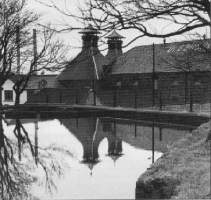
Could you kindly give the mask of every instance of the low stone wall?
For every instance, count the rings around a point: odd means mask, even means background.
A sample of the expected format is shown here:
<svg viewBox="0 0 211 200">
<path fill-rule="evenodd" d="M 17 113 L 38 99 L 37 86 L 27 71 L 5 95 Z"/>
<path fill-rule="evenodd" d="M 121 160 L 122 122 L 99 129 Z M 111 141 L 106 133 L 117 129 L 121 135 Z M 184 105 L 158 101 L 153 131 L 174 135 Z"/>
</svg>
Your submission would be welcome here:
<svg viewBox="0 0 211 200">
<path fill-rule="evenodd" d="M 136 184 L 136 199 L 204 199 L 210 199 L 211 195 L 210 190 L 210 152 L 211 142 L 210 144 L 211 135 L 210 122 L 200 126 L 197 130 L 195 130 L 184 138 L 181 139 L 169 148 L 168 152 L 166 153 L 153 164 L 145 173 L 141 175 Z"/>
</svg>

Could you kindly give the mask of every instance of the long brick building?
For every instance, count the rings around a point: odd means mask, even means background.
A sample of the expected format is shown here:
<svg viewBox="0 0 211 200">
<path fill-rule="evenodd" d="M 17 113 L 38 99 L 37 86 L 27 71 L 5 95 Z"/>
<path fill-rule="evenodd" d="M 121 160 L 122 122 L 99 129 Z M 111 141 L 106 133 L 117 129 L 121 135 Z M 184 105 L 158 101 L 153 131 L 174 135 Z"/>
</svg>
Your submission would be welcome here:
<svg viewBox="0 0 211 200">
<path fill-rule="evenodd" d="M 43 87 L 36 92 L 34 88 L 29 85 L 28 89 L 29 97 L 28 102 L 47 102 L 75 104 L 86 104 L 131 107 L 145 107 L 169 105 L 204 104 L 210 102 L 211 69 L 209 52 L 210 46 L 209 40 L 196 40 L 179 42 L 140 46 L 135 47 L 124 53 L 122 50 L 123 36 L 114 31 L 107 37 L 108 51 L 106 56 L 102 55 L 98 47 L 99 32 L 91 26 L 89 26 L 81 31 L 83 45 L 80 53 L 66 65 L 65 69 L 59 75 L 49 78 L 48 76 L 37 78 L 37 86 L 42 82 L 47 82 L 45 87 Z"/>
</svg>

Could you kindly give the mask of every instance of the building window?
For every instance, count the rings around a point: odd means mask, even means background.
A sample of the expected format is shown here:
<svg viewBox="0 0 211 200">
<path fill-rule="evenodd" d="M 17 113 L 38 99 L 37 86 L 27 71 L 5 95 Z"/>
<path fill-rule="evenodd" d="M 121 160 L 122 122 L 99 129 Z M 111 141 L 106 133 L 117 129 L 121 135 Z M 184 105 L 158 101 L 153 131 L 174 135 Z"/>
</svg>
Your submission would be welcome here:
<svg viewBox="0 0 211 200">
<path fill-rule="evenodd" d="M 43 89 L 46 88 L 47 84 L 47 82 L 44 78 L 43 80 L 39 81 L 38 86 L 39 89 Z"/>
<path fill-rule="evenodd" d="M 12 100 L 13 102 L 13 91 L 11 90 L 6 90 L 4 91 L 5 101 L 11 102 Z"/>
</svg>

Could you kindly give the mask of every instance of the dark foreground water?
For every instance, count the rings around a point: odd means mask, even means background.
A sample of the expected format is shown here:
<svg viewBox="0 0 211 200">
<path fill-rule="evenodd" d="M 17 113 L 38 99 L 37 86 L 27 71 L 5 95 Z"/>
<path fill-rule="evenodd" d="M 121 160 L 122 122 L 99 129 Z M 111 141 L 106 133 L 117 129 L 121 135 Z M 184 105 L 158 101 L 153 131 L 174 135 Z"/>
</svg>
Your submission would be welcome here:
<svg viewBox="0 0 211 200">
<path fill-rule="evenodd" d="M 110 198 L 115 199 L 135 199 L 135 188 L 136 182 L 139 176 L 146 171 L 148 167 L 166 151 L 169 145 L 190 132 L 191 127 L 157 124 L 150 122 L 132 121 L 119 119 L 97 118 L 80 118 L 78 119 L 68 119 L 40 120 L 24 119 L 20 121 L 14 120 L 8 120 L 8 125 L 4 124 L 5 135 L 13 141 L 14 141 L 15 155 L 17 161 L 24 169 L 21 176 L 29 177 L 29 181 L 26 185 L 28 198 L 49 199 L 106 199 Z M 14 135 L 14 129 L 17 128 L 17 122 L 24 127 L 24 135 L 28 134 L 28 140 L 26 136 L 22 143 L 17 143 L 17 139 Z"/>
</svg>

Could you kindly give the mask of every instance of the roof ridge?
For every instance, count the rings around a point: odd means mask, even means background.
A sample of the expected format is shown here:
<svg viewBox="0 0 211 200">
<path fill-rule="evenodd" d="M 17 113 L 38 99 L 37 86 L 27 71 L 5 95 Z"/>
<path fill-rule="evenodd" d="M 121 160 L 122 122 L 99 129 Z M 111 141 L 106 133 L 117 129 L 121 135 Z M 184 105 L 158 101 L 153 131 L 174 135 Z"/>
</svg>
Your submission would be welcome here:
<svg viewBox="0 0 211 200">
<path fill-rule="evenodd" d="M 209 43 L 210 39 L 200 40 L 202 39 L 196 39 L 192 40 L 185 40 L 172 42 L 168 42 L 164 44 L 165 43 L 159 43 L 155 44 L 157 43 L 154 44 L 156 49 L 156 47 L 164 46 L 164 45 L 168 46 L 176 44 L 182 44 L 180 45 L 185 44 L 197 42 L 204 41 L 208 42 L 206 41 L 208 41 Z M 131 51 L 134 51 L 134 49 L 138 49 L 144 47 L 142 48 L 146 47 L 144 48 L 148 47 L 152 47 L 154 45 L 152 44 L 146 44 L 142 45 L 136 46 L 123 53 L 123 54 L 119 56 L 119 58 L 125 55 Z"/>
</svg>

